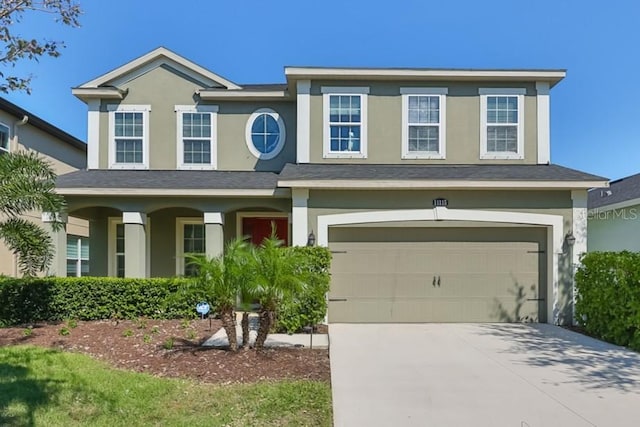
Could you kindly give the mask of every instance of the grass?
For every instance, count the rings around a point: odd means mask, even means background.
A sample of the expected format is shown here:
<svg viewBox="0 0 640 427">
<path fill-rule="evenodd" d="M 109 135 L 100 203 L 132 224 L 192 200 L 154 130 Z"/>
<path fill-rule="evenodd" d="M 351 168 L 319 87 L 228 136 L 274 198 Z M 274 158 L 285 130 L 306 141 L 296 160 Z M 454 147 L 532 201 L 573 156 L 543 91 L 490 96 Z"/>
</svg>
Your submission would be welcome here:
<svg viewBox="0 0 640 427">
<path fill-rule="evenodd" d="M 321 382 L 301 381 L 262 382 L 254 384 L 220 385 L 203 384 L 188 380 L 163 379 L 144 374 L 116 370 L 87 356 L 31 346 L 0 347 L 0 426 L 11 426 L 177 426 L 330 426 L 332 422 L 330 385 Z"/>
</svg>

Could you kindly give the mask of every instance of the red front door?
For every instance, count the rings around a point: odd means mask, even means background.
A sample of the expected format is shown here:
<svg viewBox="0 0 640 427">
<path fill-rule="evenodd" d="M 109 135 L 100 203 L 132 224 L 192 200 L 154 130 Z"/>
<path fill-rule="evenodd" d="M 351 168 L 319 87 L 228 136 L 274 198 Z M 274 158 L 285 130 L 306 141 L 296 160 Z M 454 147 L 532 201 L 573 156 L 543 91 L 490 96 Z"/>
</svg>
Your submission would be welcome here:
<svg viewBox="0 0 640 427">
<path fill-rule="evenodd" d="M 288 218 L 275 218 L 253 217 L 244 217 L 242 220 L 242 235 L 250 237 L 250 241 L 255 245 L 260 245 L 264 239 L 269 237 L 271 233 L 273 223 L 276 228 L 276 234 L 279 239 L 284 241 L 284 245 L 288 245 Z"/>
</svg>

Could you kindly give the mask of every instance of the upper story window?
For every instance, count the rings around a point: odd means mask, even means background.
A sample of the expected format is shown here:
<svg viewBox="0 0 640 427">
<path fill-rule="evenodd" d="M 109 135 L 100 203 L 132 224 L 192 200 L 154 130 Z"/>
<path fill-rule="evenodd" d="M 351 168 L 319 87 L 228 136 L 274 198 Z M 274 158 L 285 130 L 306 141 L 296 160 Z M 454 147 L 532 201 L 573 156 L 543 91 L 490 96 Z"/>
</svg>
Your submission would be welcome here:
<svg viewBox="0 0 640 427">
<path fill-rule="evenodd" d="M 267 108 L 263 108 L 255 111 L 249 118 L 246 127 L 246 141 L 249 151 L 257 158 L 261 160 L 268 160 L 274 158 L 280 153 L 284 146 L 286 138 L 286 129 L 282 117 L 275 111 Z"/>
<path fill-rule="evenodd" d="M 369 92 L 369 87 L 322 87 L 323 99 L 323 119 L 324 123 L 323 130 L 323 154 L 325 158 L 367 158 L 367 96 Z"/>
<path fill-rule="evenodd" d="M 216 169 L 217 148 L 216 144 L 217 118 L 218 107 L 212 105 L 190 106 L 183 106 L 177 105 L 175 109 L 177 116 L 177 160 L 179 169 Z"/>
<path fill-rule="evenodd" d="M 401 88 L 402 100 L 402 159 L 444 159 L 446 155 L 446 100 L 447 88 Z"/>
<path fill-rule="evenodd" d="M 149 150 L 148 146 L 149 136 L 149 116 L 150 106 L 146 105 L 108 105 L 110 117 L 110 127 L 109 162 L 110 168 L 131 169 L 148 169 Z"/>
<path fill-rule="evenodd" d="M 10 128 L 4 124 L 0 123 L 0 155 L 6 153 L 10 152 Z"/>
<path fill-rule="evenodd" d="M 480 159 L 524 159 L 524 101 L 525 89 L 513 89 L 497 88 L 495 89 L 480 89 L 481 114 Z"/>
</svg>

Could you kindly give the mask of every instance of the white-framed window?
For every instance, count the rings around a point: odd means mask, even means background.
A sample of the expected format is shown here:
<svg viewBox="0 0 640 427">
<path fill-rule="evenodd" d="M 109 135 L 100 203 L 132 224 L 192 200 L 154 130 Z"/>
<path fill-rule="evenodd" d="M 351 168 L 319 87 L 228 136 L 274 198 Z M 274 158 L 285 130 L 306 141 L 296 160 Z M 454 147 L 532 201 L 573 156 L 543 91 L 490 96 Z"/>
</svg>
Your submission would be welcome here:
<svg viewBox="0 0 640 427">
<path fill-rule="evenodd" d="M 245 138 L 248 149 L 254 156 L 260 160 L 270 160 L 277 156 L 283 149 L 286 139 L 286 130 L 284 122 L 280 114 L 273 110 L 268 108 L 261 108 L 252 113 L 247 122 L 245 133 Z"/>
<path fill-rule="evenodd" d="M 67 277 L 72 277 L 89 276 L 89 239 L 86 237 L 71 235 L 67 235 Z"/>
<path fill-rule="evenodd" d="M 524 159 L 524 96 L 527 90 L 523 88 L 481 88 L 479 91 L 481 107 L 480 159 Z"/>
<path fill-rule="evenodd" d="M 196 275 L 197 271 L 196 267 L 188 262 L 185 256 L 188 254 L 206 254 L 206 244 L 205 225 L 202 218 L 180 217 L 176 219 L 176 275 L 181 276 L 190 277 Z"/>
<path fill-rule="evenodd" d="M 0 123 L 0 155 L 7 153 L 10 151 L 10 127 L 2 123 Z"/>
<path fill-rule="evenodd" d="M 149 119 L 150 105 L 120 105 L 108 105 L 109 117 L 109 164 L 111 169 L 148 169 L 149 165 Z"/>
<path fill-rule="evenodd" d="M 177 117 L 177 155 L 178 169 L 197 169 L 202 170 L 217 168 L 217 118 L 218 106 L 214 105 L 176 105 L 175 109 Z"/>
<path fill-rule="evenodd" d="M 402 100 L 402 159 L 444 159 L 446 155 L 446 95 L 449 89 L 437 87 L 429 88 L 424 87 L 420 88 L 401 88 Z"/>
<path fill-rule="evenodd" d="M 109 218 L 108 249 L 108 275 L 114 277 L 125 277 L 125 226 L 121 218 L 111 217 L 113 218 Z"/>
<path fill-rule="evenodd" d="M 367 158 L 367 106 L 369 87 L 322 87 L 323 99 L 323 158 Z"/>
</svg>

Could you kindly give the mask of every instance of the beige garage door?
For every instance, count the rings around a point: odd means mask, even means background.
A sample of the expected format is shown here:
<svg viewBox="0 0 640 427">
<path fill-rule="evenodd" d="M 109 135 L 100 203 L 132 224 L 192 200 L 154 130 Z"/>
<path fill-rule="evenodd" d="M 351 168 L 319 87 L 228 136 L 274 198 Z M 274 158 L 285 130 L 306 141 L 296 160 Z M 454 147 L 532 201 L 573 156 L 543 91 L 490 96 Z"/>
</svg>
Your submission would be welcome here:
<svg viewBox="0 0 640 427">
<path fill-rule="evenodd" d="M 331 291 L 329 297 L 329 321 L 333 323 L 346 322 L 370 323 L 381 322 L 503 322 L 544 321 L 545 291 L 540 281 L 545 255 L 539 234 L 529 238 L 530 231 L 513 228 L 488 230 L 438 230 L 430 241 L 415 241 L 422 235 L 429 239 L 429 231 L 417 229 L 412 233 L 405 230 L 364 229 L 335 231 L 331 235 L 362 236 L 364 241 L 335 241 L 329 244 L 333 254 Z M 532 241 L 516 241 L 521 235 Z M 449 233 L 452 241 L 443 239 Z"/>
</svg>

